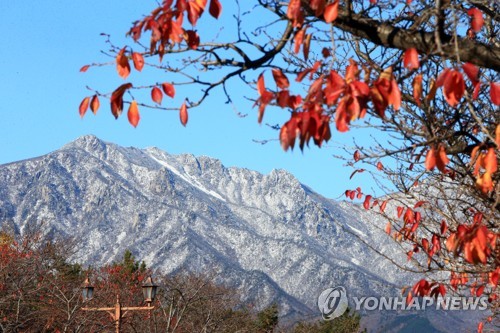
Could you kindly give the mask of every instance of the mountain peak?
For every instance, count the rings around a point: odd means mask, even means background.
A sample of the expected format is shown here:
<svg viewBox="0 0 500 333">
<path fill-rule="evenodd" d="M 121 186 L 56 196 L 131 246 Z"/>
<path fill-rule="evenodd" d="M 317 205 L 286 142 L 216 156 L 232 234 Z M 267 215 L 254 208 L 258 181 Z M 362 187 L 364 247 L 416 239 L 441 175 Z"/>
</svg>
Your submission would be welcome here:
<svg viewBox="0 0 500 333">
<path fill-rule="evenodd" d="M 89 148 L 94 151 L 96 147 L 101 147 L 107 144 L 96 136 L 92 134 L 87 134 L 89 135 L 84 135 L 71 142 L 63 147 L 63 148 L 74 147 L 83 148 L 81 149 L 89 150 Z"/>
</svg>

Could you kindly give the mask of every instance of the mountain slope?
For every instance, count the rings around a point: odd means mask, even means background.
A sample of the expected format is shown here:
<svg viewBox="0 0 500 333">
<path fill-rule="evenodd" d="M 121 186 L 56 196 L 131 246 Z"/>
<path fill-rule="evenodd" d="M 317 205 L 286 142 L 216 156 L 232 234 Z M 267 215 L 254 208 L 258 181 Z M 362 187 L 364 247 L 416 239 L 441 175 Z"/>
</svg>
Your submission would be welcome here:
<svg viewBox="0 0 500 333">
<path fill-rule="evenodd" d="M 85 136 L 52 153 L 41 157 L 0 166 L 0 224 L 8 225 L 20 233 L 28 224 L 44 222 L 46 233 L 70 236 L 79 240 L 79 248 L 74 259 L 84 263 L 109 263 L 128 249 L 152 267 L 168 272 L 186 269 L 194 271 L 215 271 L 219 281 L 241 290 L 245 301 L 251 302 L 259 308 L 278 300 L 284 316 L 320 315 L 316 307 L 317 296 L 326 288 L 342 285 L 353 295 L 379 296 L 397 294 L 401 286 L 416 279 L 410 273 L 398 270 L 387 260 L 371 251 L 360 239 L 369 244 L 377 244 L 381 251 L 401 262 L 405 262 L 381 228 L 385 223 L 377 216 L 353 204 L 326 199 L 300 183 L 288 171 L 274 170 L 268 175 L 240 168 L 226 168 L 216 159 L 188 155 L 173 156 L 155 148 L 144 149 L 126 148 L 104 142 L 93 136 Z M 385 319 L 378 316 L 373 327 Z"/>
</svg>

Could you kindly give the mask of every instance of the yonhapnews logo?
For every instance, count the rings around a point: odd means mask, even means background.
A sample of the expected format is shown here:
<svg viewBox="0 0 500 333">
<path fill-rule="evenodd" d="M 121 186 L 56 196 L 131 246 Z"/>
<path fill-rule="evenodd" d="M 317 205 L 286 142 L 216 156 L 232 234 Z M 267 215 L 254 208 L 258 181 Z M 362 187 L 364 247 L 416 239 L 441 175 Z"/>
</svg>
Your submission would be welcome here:
<svg viewBox="0 0 500 333">
<path fill-rule="evenodd" d="M 488 306 L 487 296 L 477 297 L 466 297 L 460 296 L 438 297 L 437 299 L 430 297 L 415 297 L 408 302 L 405 297 L 392 296 L 390 297 L 368 297 L 364 296 L 362 297 L 352 297 L 355 306 L 354 307 L 356 311 L 362 310 L 371 311 L 377 310 L 382 311 L 424 311 L 429 308 L 433 308 L 437 310 L 453 311 L 456 310 L 487 310 Z M 322 315 L 324 320 L 331 320 L 340 316 L 347 310 L 348 305 L 348 301 L 346 289 L 340 285 L 336 287 L 330 288 L 323 291 L 318 298 L 318 307 Z"/>
<path fill-rule="evenodd" d="M 337 286 L 339 287 L 329 288 L 325 290 L 319 295 L 318 300 L 318 307 L 322 314 L 323 320 L 331 320 L 335 318 L 339 317 L 347 310 L 348 304 L 347 294 L 345 288 L 341 286 Z"/>
</svg>

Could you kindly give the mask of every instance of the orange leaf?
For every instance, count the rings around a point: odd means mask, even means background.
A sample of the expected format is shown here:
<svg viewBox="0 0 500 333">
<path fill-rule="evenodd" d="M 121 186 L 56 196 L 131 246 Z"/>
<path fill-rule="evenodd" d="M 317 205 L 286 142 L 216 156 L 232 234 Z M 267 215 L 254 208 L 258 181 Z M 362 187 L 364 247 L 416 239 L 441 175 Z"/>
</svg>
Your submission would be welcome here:
<svg viewBox="0 0 500 333">
<path fill-rule="evenodd" d="M 436 81 L 437 80 L 431 79 L 430 83 L 429 87 L 430 86 L 429 92 L 425 99 L 429 102 L 435 98 L 435 95 L 438 87 Z"/>
<path fill-rule="evenodd" d="M 382 213 L 384 212 L 388 202 L 387 200 L 384 200 L 381 205 L 380 208 L 380 212 Z"/>
<path fill-rule="evenodd" d="M 470 8 L 467 13 L 471 18 L 471 26 L 474 32 L 479 32 L 481 29 L 484 23 L 484 21 L 482 13 L 479 9 L 475 8 Z"/>
<path fill-rule="evenodd" d="M 290 84 L 288 79 L 283 73 L 280 69 L 276 68 L 272 70 L 273 77 L 279 89 L 286 89 L 288 88 Z"/>
<path fill-rule="evenodd" d="M 153 87 L 151 93 L 151 97 L 154 102 L 158 104 L 161 104 L 163 96 L 162 92 L 161 91 L 158 87 Z"/>
<path fill-rule="evenodd" d="M 219 18 L 222 11 L 222 7 L 219 1 L 220 0 L 211 0 L 209 8 L 209 11 L 210 15 L 217 19 Z"/>
<path fill-rule="evenodd" d="M 379 161 L 376 166 L 379 171 L 383 170 L 383 168 L 384 168 L 382 163 Z"/>
<path fill-rule="evenodd" d="M 417 74 L 419 75 L 416 75 L 413 81 L 413 96 L 417 105 L 420 107 L 421 106 L 422 86 L 422 74 Z"/>
<path fill-rule="evenodd" d="M 132 87 L 132 83 L 127 83 L 120 86 L 113 92 L 110 100 L 112 113 L 116 120 L 119 117 L 122 112 L 123 108 L 123 96 L 126 91 Z"/>
<path fill-rule="evenodd" d="M 307 29 L 303 28 L 297 32 L 294 38 L 294 53 L 297 54 L 298 54 L 302 45 L 304 41 L 305 31 Z"/>
<path fill-rule="evenodd" d="M 488 192 L 493 190 L 493 184 L 491 176 L 491 174 L 487 172 L 486 172 L 476 180 L 476 184 L 479 189 L 484 193 L 488 193 Z"/>
<path fill-rule="evenodd" d="M 410 70 L 417 69 L 420 67 L 418 56 L 418 51 L 414 48 L 410 48 L 405 51 L 404 56 L 404 66 Z"/>
<path fill-rule="evenodd" d="M 433 148 L 431 148 L 427 153 L 425 161 L 425 168 L 430 171 L 433 170 L 436 165 L 436 156 L 435 149 Z"/>
<path fill-rule="evenodd" d="M 127 56 L 124 54 L 125 50 L 125 46 L 118 54 L 116 58 L 116 68 L 119 75 L 121 78 L 125 79 L 129 76 L 130 72 L 130 67 Z"/>
<path fill-rule="evenodd" d="M 497 157 L 494 148 L 489 148 L 484 159 L 485 169 L 486 173 L 494 174 L 497 170 Z"/>
<path fill-rule="evenodd" d="M 446 150 L 445 150 L 444 146 L 440 146 L 437 158 L 436 165 L 441 172 L 443 172 L 445 171 L 445 167 L 449 162 L 449 160 L 446 154 Z"/>
<path fill-rule="evenodd" d="M 141 71 L 143 69 L 144 65 L 144 59 L 142 54 L 135 52 L 133 52 L 132 54 L 132 58 L 134 66 L 134 67 L 137 71 Z"/>
<path fill-rule="evenodd" d="M 500 125 L 499 123 L 496 127 L 495 134 L 495 141 L 498 149 L 499 147 L 500 149 Z"/>
<path fill-rule="evenodd" d="M 324 18 L 326 23 L 331 23 L 335 21 L 338 16 L 338 13 L 339 1 L 337 0 L 332 3 L 326 6 L 325 10 L 324 11 Z"/>
<path fill-rule="evenodd" d="M 180 109 L 180 120 L 182 125 L 185 127 L 188 121 L 188 115 L 187 108 L 185 100 Z"/>
<path fill-rule="evenodd" d="M 94 114 L 96 114 L 100 106 L 100 103 L 97 95 L 94 95 L 92 99 L 90 104 L 90 108 Z"/>
<path fill-rule="evenodd" d="M 462 97 L 465 91 L 465 85 L 462 74 L 455 70 L 450 70 L 446 76 L 445 76 L 443 84 L 444 84 L 443 90 L 445 99 L 449 105 L 453 107 L 457 105 Z"/>
<path fill-rule="evenodd" d="M 477 331 L 479 333 L 483 333 L 484 324 L 483 322 L 479 322 L 478 324 Z"/>
<path fill-rule="evenodd" d="M 500 82 L 491 82 L 490 85 L 490 95 L 492 103 L 498 106 L 500 105 Z"/>
<path fill-rule="evenodd" d="M 85 114 L 89 106 L 90 98 L 91 97 L 85 97 L 82 101 L 79 107 L 79 113 L 82 118 Z"/>
<path fill-rule="evenodd" d="M 140 120 L 139 110 L 138 109 L 137 103 L 134 99 L 129 106 L 128 114 L 127 114 L 129 122 L 132 126 L 137 127 L 138 124 Z"/>
<path fill-rule="evenodd" d="M 391 232 L 391 226 L 392 228 L 390 221 L 388 221 L 385 227 L 385 231 L 389 236 Z"/>
<path fill-rule="evenodd" d="M 162 88 L 164 93 L 168 96 L 172 98 L 174 98 L 175 94 L 175 88 L 172 84 L 168 83 L 162 83 Z"/>
<path fill-rule="evenodd" d="M 90 65 L 86 65 L 80 68 L 80 72 L 85 72 L 89 69 Z"/>
</svg>

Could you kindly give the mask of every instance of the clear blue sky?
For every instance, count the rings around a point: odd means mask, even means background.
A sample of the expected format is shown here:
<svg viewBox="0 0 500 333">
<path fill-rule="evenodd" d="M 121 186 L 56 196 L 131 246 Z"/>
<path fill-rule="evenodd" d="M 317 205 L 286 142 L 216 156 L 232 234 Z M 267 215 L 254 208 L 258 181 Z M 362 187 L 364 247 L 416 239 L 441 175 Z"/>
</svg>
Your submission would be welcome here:
<svg viewBox="0 0 500 333">
<path fill-rule="evenodd" d="M 220 92 L 214 93 L 202 107 L 190 110 L 188 127 L 180 126 L 178 113 L 155 110 L 141 109 L 141 122 L 136 130 L 128 124 L 125 113 L 118 121 L 110 114 L 108 101 L 102 99 L 97 118 L 89 112 L 82 121 L 78 114 L 78 106 L 83 97 L 91 94 L 84 88 L 87 84 L 107 92 L 125 81 L 115 74 L 113 66 L 105 68 L 91 68 L 86 74 L 79 73 L 80 67 L 91 62 L 111 61 L 99 52 L 106 47 L 100 32 L 109 33 L 118 44 L 133 21 L 150 12 L 157 2 L 148 0 L 95 1 L 78 1 L 46 0 L 42 1 L 1 1 L 0 40 L 1 49 L 0 66 L 0 130 L 2 141 L 0 152 L 0 164 L 46 154 L 84 134 L 94 134 L 104 140 L 127 146 L 143 147 L 156 146 L 170 153 L 189 153 L 209 156 L 220 159 L 224 165 L 243 167 L 267 173 L 276 168 L 286 169 L 295 175 L 299 180 L 325 196 L 335 198 L 342 194 L 345 189 L 361 186 L 368 191 L 372 183 L 366 174 L 359 174 L 350 181 L 349 176 L 354 169 L 344 167 L 345 162 L 334 158 L 341 151 L 333 144 L 321 149 L 313 147 L 304 151 L 283 152 L 276 140 L 264 145 L 256 144 L 251 140 L 276 139 L 279 133 L 257 123 L 257 112 L 248 102 L 236 100 L 237 111 L 249 115 L 243 118 L 238 117 L 232 107 L 224 103 L 225 99 Z M 222 1 L 225 8 L 221 22 L 205 16 L 208 25 L 197 28 L 228 26 L 232 23 L 229 16 L 228 1 Z M 274 124 L 286 122 L 287 114 L 279 109 L 268 109 L 265 119 Z M 340 134 L 333 129 L 333 140 L 352 144 L 352 134 Z M 164 73 L 154 72 L 144 74 L 149 83 L 162 82 Z M 181 104 L 181 95 L 190 93 L 182 90 L 174 101 L 164 101 L 176 106 Z M 130 80 L 140 78 L 133 73 Z"/>
</svg>

